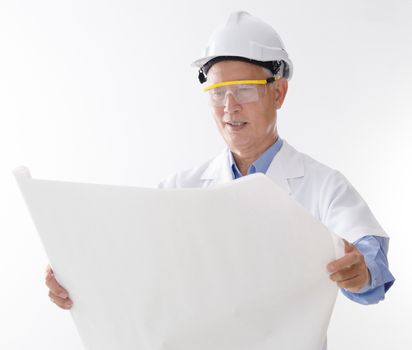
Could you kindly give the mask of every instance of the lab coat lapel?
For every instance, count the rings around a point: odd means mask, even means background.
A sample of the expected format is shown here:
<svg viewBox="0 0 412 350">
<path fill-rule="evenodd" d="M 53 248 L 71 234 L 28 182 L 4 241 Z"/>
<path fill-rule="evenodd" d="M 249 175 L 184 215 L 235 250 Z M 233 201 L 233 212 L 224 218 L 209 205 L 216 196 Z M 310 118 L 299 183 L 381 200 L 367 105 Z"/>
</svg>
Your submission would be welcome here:
<svg viewBox="0 0 412 350">
<path fill-rule="evenodd" d="M 300 177 L 304 177 L 304 168 L 303 159 L 299 152 L 298 152 L 292 147 L 283 139 L 283 144 L 281 148 L 272 161 L 266 173 L 266 175 L 282 188 L 289 194 L 291 194 L 291 188 L 289 184 L 288 179 Z"/>
<path fill-rule="evenodd" d="M 232 172 L 230 168 L 228 153 L 228 149 L 226 147 L 225 150 L 210 162 L 210 163 L 201 176 L 201 180 L 205 181 L 206 187 L 214 185 L 226 183 L 233 180 Z"/>
</svg>

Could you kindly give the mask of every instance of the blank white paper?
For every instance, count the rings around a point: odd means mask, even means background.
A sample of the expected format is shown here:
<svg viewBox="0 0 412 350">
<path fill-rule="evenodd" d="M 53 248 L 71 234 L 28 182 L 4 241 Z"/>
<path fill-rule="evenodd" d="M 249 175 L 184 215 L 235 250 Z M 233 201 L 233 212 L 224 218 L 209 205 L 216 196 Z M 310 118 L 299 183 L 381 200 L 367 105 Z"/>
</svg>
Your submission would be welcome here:
<svg viewBox="0 0 412 350">
<path fill-rule="evenodd" d="M 329 278 L 325 265 L 337 257 L 335 236 L 264 174 L 255 174 L 209 189 L 153 189 L 32 179 L 26 167 L 13 171 L 57 278 L 69 292 L 74 304 L 71 313 L 86 349 L 99 350 L 139 349 L 144 350 L 321 350 L 337 294 L 337 287 Z"/>
</svg>

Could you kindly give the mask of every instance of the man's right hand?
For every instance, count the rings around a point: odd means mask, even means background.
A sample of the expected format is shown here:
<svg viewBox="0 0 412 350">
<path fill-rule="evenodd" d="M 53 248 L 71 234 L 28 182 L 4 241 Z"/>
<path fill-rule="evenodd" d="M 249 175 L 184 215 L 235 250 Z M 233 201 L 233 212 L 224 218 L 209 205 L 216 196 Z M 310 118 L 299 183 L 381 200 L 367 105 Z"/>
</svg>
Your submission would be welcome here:
<svg viewBox="0 0 412 350">
<path fill-rule="evenodd" d="M 73 303 L 69 296 L 67 290 L 62 287 L 57 281 L 51 268 L 48 264 L 46 271 L 45 282 L 49 290 L 49 296 L 51 301 L 61 308 L 67 310 L 71 308 Z"/>
</svg>

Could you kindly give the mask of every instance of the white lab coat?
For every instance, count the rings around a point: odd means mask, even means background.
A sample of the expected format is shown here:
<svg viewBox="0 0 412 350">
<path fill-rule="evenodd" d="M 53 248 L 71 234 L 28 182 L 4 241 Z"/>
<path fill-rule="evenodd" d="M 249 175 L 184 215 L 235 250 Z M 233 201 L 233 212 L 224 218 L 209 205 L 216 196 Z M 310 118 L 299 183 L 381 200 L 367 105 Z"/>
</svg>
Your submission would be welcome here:
<svg viewBox="0 0 412 350">
<path fill-rule="evenodd" d="M 266 175 L 281 187 L 294 199 L 306 208 L 314 217 L 320 221 L 332 231 L 351 242 L 353 242 L 366 235 L 388 237 L 374 217 L 368 206 L 355 189 L 341 173 L 324 165 L 305 154 L 299 152 L 283 140 L 283 145 L 272 161 L 267 171 Z M 228 151 L 227 147 L 222 153 L 198 167 L 175 174 L 167 178 L 159 184 L 159 188 L 169 189 L 174 188 L 206 188 L 233 180 L 229 162 Z"/>
</svg>

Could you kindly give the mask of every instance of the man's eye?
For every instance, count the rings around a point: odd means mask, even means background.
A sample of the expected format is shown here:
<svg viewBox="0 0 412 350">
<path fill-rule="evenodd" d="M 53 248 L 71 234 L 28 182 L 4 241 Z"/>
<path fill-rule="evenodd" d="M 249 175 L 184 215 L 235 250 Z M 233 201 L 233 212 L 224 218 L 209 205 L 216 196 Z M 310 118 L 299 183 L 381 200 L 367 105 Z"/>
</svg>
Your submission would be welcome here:
<svg viewBox="0 0 412 350">
<path fill-rule="evenodd" d="M 224 92 L 221 90 L 213 90 L 215 91 L 211 91 L 213 92 L 211 93 L 213 97 L 219 97 L 224 95 Z"/>
<path fill-rule="evenodd" d="M 237 90 L 240 92 L 245 92 L 253 90 L 253 87 L 241 87 Z"/>
</svg>

